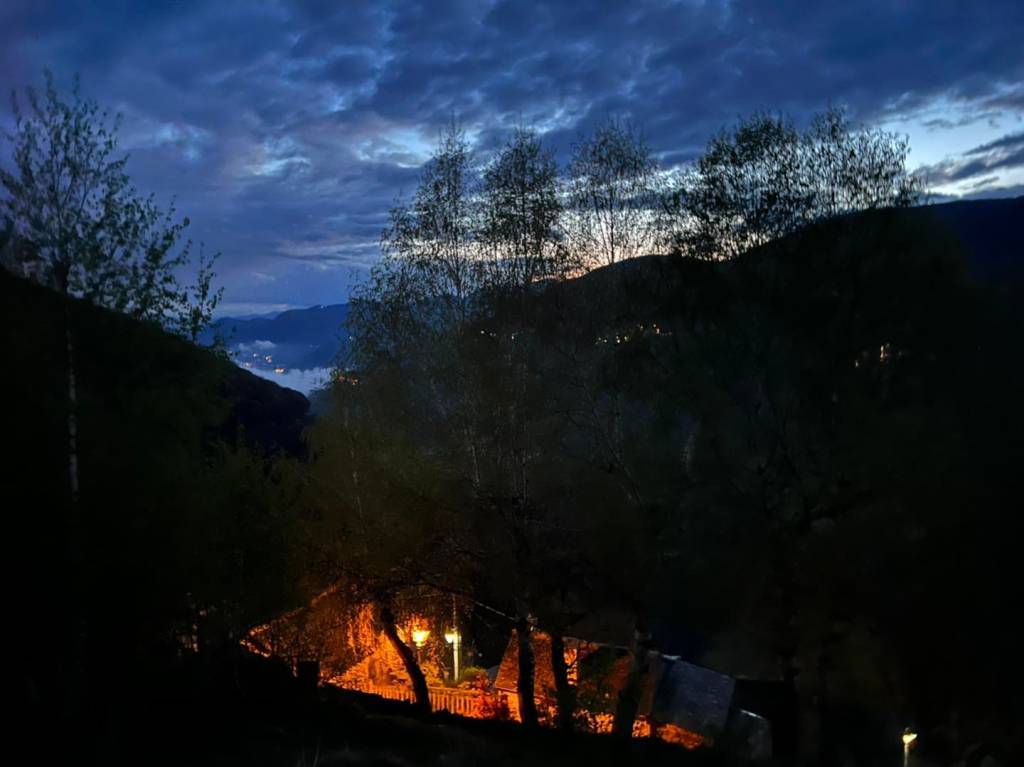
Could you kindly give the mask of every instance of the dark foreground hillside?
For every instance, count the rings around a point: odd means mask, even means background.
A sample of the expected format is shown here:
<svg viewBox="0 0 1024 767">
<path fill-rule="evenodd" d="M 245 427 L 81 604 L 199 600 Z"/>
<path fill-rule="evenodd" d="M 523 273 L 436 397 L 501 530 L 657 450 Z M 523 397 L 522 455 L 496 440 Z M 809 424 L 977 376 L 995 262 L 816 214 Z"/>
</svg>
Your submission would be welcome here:
<svg viewBox="0 0 1024 767">
<path fill-rule="evenodd" d="M 552 348 L 584 349 L 578 327 L 614 340 L 614 355 L 592 376 L 616 394 L 632 443 L 646 449 L 636 467 L 638 482 L 677 519 L 693 519 L 676 540 L 690 546 L 689 589 L 661 618 L 681 620 L 708 639 L 720 671 L 743 674 L 754 653 L 727 654 L 715 647 L 714 628 L 757 637 L 750 645 L 778 661 L 778 678 L 796 690 L 791 719 L 795 733 L 816 733 L 828 763 L 872 763 L 908 724 L 921 730 L 916 755 L 944 765 L 982 743 L 993 743 L 1001 763 L 1015 763 L 1022 752 L 1019 724 L 1024 708 L 1019 659 L 1024 636 L 1005 610 L 1021 601 L 1020 554 L 1024 405 L 1019 398 L 1024 371 L 1024 254 L 1024 198 L 867 213 L 824 223 L 720 265 L 666 256 L 635 259 L 564 285 L 546 301 Z M 593 509 L 608 492 L 597 472 L 583 480 Z M 777 747 L 785 728 L 776 722 Z"/>
<path fill-rule="evenodd" d="M 285 665 L 255 657 L 238 657 L 205 665 L 184 665 L 168 687 L 174 690 L 161 705 L 135 710 L 118 724 L 133 731 L 120 744 L 140 749 L 127 754 L 131 761 L 157 765 L 310 765 L 447 766 L 493 765 L 499 767 L 553 766 L 620 767 L 627 765 L 724 765 L 722 756 L 708 752 L 692 752 L 655 740 L 618 741 L 607 735 L 568 735 L 550 730 L 527 732 L 517 724 L 465 719 L 442 713 L 425 717 L 414 715 L 411 705 L 331 688 L 309 688 L 293 677 Z"/>
<path fill-rule="evenodd" d="M 290 465 L 304 457 L 301 436 L 308 408 L 305 399 L 156 329 L 74 301 L 70 307 L 79 402 L 81 496 L 77 514 L 81 537 L 68 533 L 75 519 L 67 493 L 65 320 L 62 300 L 50 291 L 0 272 L 3 313 L 0 338 L 7 365 L 4 379 L 6 460 L 3 476 L 9 598 L 5 609 L 11 642 L 7 700 L 15 710 L 9 753 L 30 755 L 34 763 L 193 765 L 591 765 L 707 763 L 658 742 L 615 744 L 607 738 L 567 738 L 548 732 L 529 735 L 514 725 L 463 721 L 440 715 L 418 720 L 406 705 L 332 691 L 307 689 L 283 666 L 237 652 L 233 640 L 252 625 L 294 606 L 301 565 L 290 557 Z M 87 634 L 84 646 L 76 646 L 75 632 Z"/>
<path fill-rule="evenodd" d="M 74 301 L 69 306 L 78 397 L 79 504 L 71 506 L 68 487 L 67 382 L 64 304 L 57 294 L 0 271 L 0 347 L 3 351 L 4 439 L 3 506 L 9 589 L 5 610 L 11 643 L 7 690 L 24 730 L 45 742 L 58 730 L 86 745 L 122 710 L 130 710 L 144 695 L 160 699 L 158 677 L 175 664 L 185 645 L 223 643 L 248 626 L 291 605 L 286 489 L 289 465 L 300 456 L 308 402 L 299 394 L 259 379 L 212 354 L 150 326 Z"/>
</svg>

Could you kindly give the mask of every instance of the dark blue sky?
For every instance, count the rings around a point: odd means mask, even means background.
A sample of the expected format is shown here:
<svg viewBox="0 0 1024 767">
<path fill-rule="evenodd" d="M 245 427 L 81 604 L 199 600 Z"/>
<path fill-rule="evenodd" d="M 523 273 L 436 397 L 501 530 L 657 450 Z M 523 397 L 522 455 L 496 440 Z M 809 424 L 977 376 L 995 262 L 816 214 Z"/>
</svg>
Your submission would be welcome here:
<svg viewBox="0 0 1024 767">
<path fill-rule="evenodd" d="M 352 278 L 373 261 L 387 209 L 398 193 L 411 191 L 440 126 L 456 115 L 481 150 L 493 146 L 517 123 L 535 126 L 562 154 L 578 132 L 611 113 L 635 121 L 667 165 L 688 160 L 718 127 L 758 107 L 786 110 L 799 120 L 830 102 L 848 106 L 856 120 L 910 134 L 913 167 L 926 167 L 934 188 L 945 194 L 995 196 L 1022 191 L 1024 180 L 1024 4 L 1020 2 L 742 0 L 715 2 L 400 2 L 91 0 L 87 2 L 7 0 L 0 7 L 0 85 L 6 90 L 39 81 L 46 66 L 66 85 L 80 71 L 86 94 L 125 114 L 121 145 L 132 153 L 128 168 L 139 187 L 167 200 L 173 194 L 194 223 L 192 234 L 223 254 L 219 269 L 226 289 L 224 311 L 238 313 L 343 301 Z"/>
</svg>

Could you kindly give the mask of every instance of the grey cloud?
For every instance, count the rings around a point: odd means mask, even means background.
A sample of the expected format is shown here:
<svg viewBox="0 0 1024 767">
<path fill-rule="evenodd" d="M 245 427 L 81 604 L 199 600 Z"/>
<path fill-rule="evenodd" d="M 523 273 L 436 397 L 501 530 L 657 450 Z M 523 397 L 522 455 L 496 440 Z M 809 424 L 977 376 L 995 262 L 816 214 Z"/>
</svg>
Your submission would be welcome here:
<svg viewBox="0 0 1024 767">
<path fill-rule="evenodd" d="M 866 122 L 904 114 L 942 98 L 980 115 L 1024 114 L 1023 5 L 1009 1 L 971 4 L 870 0 L 854 3 L 763 2 L 759 0 L 533 3 L 506 0 L 380 1 L 279 0 L 273 3 L 104 0 L 26 3 L 0 8 L 0 83 L 15 87 L 37 79 L 47 65 L 63 79 L 80 70 L 86 93 L 125 112 L 125 144 L 133 155 L 128 167 L 139 187 L 172 197 L 194 222 L 192 236 L 223 252 L 220 268 L 231 303 L 303 303 L 339 301 L 347 287 L 350 267 L 362 271 L 373 259 L 380 228 L 396 195 L 412 191 L 425 150 L 453 113 L 477 136 L 481 150 L 500 145 L 511 127 L 521 122 L 538 126 L 563 161 L 577 135 L 612 113 L 640 125 L 662 161 L 671 164 L 694 157 L 713 130 L 758 107 L 789 110 L 799 120 L 830 102 L 846 104 Z M 1018 150 L 1008 144 L 980 148 L 968 157 L 928 169 L 937 177 L 984 180 L 1020 163 Z M 246 275 L 256 270 L 278 277 L 263 284 Z M 933 128 L 945 129 L 951 118 L 933 115 Z"/>
<path fill-rule="evenodd" d="M 988 154 L 998 150 L 1024 148 L 1024 131 L 1003 136 L 996 140 L 979 146 L 965 152 L 966 155 L 971 155 Z"/>
<path fill-rule="evenodd" d="M 994 185 L 1002 177 L 992 172 L 1020 168 L 1024 168 L 1024 131 L 1005 135 L 995 140 L 975 147 L 965 152 L 961 158 L 947 160 L 925 168 L 920 171 L 928 183 L 937 184 L 970 181 L 969 187 L 973 190 Z"/>
</svg>

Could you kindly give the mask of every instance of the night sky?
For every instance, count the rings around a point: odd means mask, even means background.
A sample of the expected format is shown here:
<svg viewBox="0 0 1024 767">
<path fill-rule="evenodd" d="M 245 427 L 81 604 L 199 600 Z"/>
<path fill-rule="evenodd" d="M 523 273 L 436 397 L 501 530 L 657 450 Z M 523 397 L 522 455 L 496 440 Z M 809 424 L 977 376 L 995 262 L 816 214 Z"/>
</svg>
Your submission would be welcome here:
<svg viewBox="0 0 1024 767">
<path fill-rule="evenodd" d="M 999 196 L 1024 192 L 1024 2 L 835 2 L 789 1 L 574 3 L 462 2 L 211 1 L 207 2 L 6 0 L 0 4 L 0 86 L 6 91 L 39 82 L 48 66 L 65 88 L 77 70 L 87 96 L 123 113 L 122 147 L 131 153 L 128 170 L 139 187 L 166 202 L 176 194 L 179 209 L 193 219 L 192 235 L 223 255 L 218 269 L 226 289 L 222 312 L 237 314 L 344 301 L 352 281 L 373 261 L 387 210 L 399 193 L 410 193 L 441 126 L 456 116 L 481 151 L 499 144 L 517 124 L 534 126 L 564 159 L 577 132 L 612 114 L 641 126 L 664 166 L 692 159 L 713 131 L 758 107 L 788 111 L 798 122 L 830 103 L 847 106 L 856 121 L 909 133 L 912 167 L 923 167 L 934 189 L 944 195 Z M 5 98 L 0 117 L 8 127 L 11 114 Z"/>
</svg>

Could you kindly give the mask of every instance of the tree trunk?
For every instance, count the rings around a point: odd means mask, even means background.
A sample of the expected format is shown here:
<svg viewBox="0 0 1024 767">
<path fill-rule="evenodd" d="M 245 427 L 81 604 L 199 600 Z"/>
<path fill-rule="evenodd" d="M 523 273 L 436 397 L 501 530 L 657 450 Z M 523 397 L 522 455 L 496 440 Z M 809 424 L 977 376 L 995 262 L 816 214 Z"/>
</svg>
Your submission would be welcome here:
<svg viewBox="0 0 1024 767">
<path fill-rule="evenodd" d="M 795 685 L 798 703 L 798 763 L 811 767 L 820 763 L 821 741 L 821 721 L 820 698 L 817 681 L 807 669 L 800 671 L 795 681 Z"/>
<path fill-rule="evenodd" d="M 69 639 L 69 672 L 66 682 L 66 714 L 74 720 L 80 716 L 86 699 L 88 643 L 87 614 L 85 603 L 86 585 L 84 527 L 81 517 L 79 494 L 78 449 L 78 397 L 70 298 L 63 290 L 63 316 L 65 343 L 66 383 L 66 427 L 68 474 L 68 513 L 65 530 L 70 584 L 70 607 L 71 635 Z"/>
<path fill-rule="evenodd" d="M 613 735 L 623 738 L 630 738 L 639 708 L 640 697 L 643 681 L 649 671 L 649 649 L 650 637 L 639 619 L 635 626 L 630 649 L 631 663 L 625 683 L 619 694 L 613 724 Z"/>
<path fill-rule="evenodd" d="M 784 682 L 791 692 L 795 707 L 795 747 L 798 763 L 805 765 L 818 765 L 820 753 L 821 717 L 820 684 L 817 674 L 821 651 L 821 644 L 817 626 L 804 624 L 813 623 L 804 589 L 797 579 L 795 568 L 795 544 L 784 538 L 776 543 L 776 567 L 779 579 L 780 599 L 780 654 Z"/>
<path fill-rule="evenodd" d="M 384 632 L 401 659 L 411 682 L 414 692 L 416 709 L 423 713 L 431 713 L 431 708 L 428 686 L 415 654 L 403 641 L 399 635 L 396 624 L 395 618 L 390 606 L 386 603 L 378 603 L 378 614 Z"/>
<path fill-rule="evenodd" d="M 517 689 L 519 701 L 520 720 L 524 726 L 535 727 L 539 724 L 534 694 L 535 680 L 535 661 L 529 619 L 522 617 L 517 621 L 516 630 L 517 635 L 518 659 Z"/>
<path fill-rule="evenodd" d="M 799 702 L 800 744 L 798 755 L 802 764 L 819 765 L 826 747 L 825 710 L 829 679 L 836 647 L 842 640 L 842 635 L 836 623 L 830 595 L 821 589 L 811 598 L 811 594 L 804 600 L 799 675 L 796 681 Z"/>
<path fill-rule="evenodd" d="M 73 339 L 69 306 L 65 297 L 64 317 L 66 350 L 67 384 L 67 401 L 68 407 L 67 418 L 68 461 L 70 499 L 73 523 L 77 525 L 79 488 L 77 435 L 78 425 L 77 420 L 78 402 Z"/>
<path fill-rule="evenodd" d="M 564 731 L 570 731 L 573 727 L 576 698 L 576 692 L 568 683 L 568 672 L 565 660 L 565 654 L 564 641 L 559 631 L 555 631 L 551 636 L 551 655 L 552 671 L 555 683 L 557 708 L 557 727 Z"/>
</svg>

